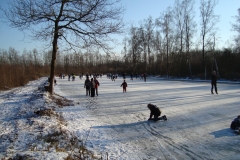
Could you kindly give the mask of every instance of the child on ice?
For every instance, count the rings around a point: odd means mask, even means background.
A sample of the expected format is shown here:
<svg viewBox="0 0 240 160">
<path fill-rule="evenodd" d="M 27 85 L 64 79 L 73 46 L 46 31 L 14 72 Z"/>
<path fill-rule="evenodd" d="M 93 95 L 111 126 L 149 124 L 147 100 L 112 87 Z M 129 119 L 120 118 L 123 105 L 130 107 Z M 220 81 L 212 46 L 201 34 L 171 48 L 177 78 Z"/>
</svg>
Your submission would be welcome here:
<svg viewBox="0 0 240 160">
<path fill-rule="evenodd" d="M 121 85 L 120 87 L 123 87 L 123 93 L 127 91 L 126 90 L 127 84 L 125 80 L 124 81 Z"/>
</svg>

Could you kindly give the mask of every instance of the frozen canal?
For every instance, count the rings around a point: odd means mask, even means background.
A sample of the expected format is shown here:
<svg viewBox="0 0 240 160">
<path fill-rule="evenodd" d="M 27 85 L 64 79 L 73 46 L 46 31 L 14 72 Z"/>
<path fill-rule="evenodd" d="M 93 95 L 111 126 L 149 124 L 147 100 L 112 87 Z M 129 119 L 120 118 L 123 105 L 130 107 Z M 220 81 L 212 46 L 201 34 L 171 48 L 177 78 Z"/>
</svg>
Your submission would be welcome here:
<svg viewBox="0 0 240 160">
<path fill-rule="evenodd" d="M 86 142 L 87 147 L 97 155 L 102 155 L 111 159 L 126 159 L 131 160 L 152 159 L 175 160 L 206 159 L 226 159 L 231 160 L 240 159 L 240 136 L 235 134 L 229 127 L 232 120 L 240 114 L 240 85 L 236 84 L 218 83 L 218 88 L 219 94 L 210 95 L 210 82 L 170 81 L 161 80 L 153 77 L 146 80 L 147 82 L 137 79 L 131 81 L 129 77 L 126 80 L 128 84 L 127 93 L 122 93 L 122 89 L 120 86 L 124 79 L 120 77 L 114 82 L 104 77 L 98 79 L 100 84 L 98 97 L 87 97 L 84 87 L 85 78 L 81 80 L 77 77 L 75 81 L 69 81 L 66 79 L 57 79 L 58 85 L 54 87 L 56 93 L 74 101 L 76 105 L 60 109 L 68 123 L 68 130 L 74 132 Z M 167 115 L 169 121 L 147 122 L 150 112 L 147 107 L 148 102 L 154 104 L 161 108 L 163 115 Z"/>
</svg>

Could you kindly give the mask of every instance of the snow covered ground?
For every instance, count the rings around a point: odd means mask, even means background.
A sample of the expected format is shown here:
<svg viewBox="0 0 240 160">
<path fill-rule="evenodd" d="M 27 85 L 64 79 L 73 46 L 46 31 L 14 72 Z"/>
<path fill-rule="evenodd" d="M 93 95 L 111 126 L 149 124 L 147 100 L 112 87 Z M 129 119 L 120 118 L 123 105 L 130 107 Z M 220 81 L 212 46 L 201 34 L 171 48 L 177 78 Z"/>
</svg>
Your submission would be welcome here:
<svg viewBox="0 0 240 160">
<path fill-rule="evenodd" d="M 210 82 L 180 81 L 169 81 L 154 77 L 147 78 L 147 82 L 137 79 L 131 80 L 127 77 L 127 93 L 122 93 L 121 84 L 123 80 L 120 76 L 115 82 L 104 77 L 99 79 L 100 84 L 98 97 L 87 97 L 83 87 L 84 79 L 81 80 L 77 77 L 75 81 L 69 81 L 66 79 L 57 79 L 57 84 L 55 87 L 55 93 L 68 99 L 73 100 L 75 105 L 61 108 L 56 108 L 56 112 L 62 115 L 67 124 L 64 128 L 69 132 L 77 136 L 96 156 L 104 159 L 131 160 L 141 160 L 145 159 L 156 160 L 161 159 L 165 160 L 212 159 L 222 159 L 235 160 L 240 159 L 240 137 L 233 132 L 229 127 L 231 122 L 236 116 L 240 114 L 240 84 L 218 83 L 218 88 L 219 94 L 210 95 Z M 40 84 L 44 83 L 44 79 L 40 79 L 36 81 L 30 82 L 27 86 L 9 91 L 0 93 L 0 106 L 1 110 L 0 119 L 0 127 L 1 131 L 0 140 L 0 158 L 9 157 L 15 153 L 22 153 L 30 155 L 38 159 L 62 159 L 67 156 L 66 152 L 54 149 L 46 150 L 48 144 L 35 144 L 37 149 L 31 148 L 36 141 L 33 137 L 38 133 L 33 132 L 42 129 L 42 134 L 50 130 L 57 120 L 54 118 L 33 116 L 32 114 L 36 109 L 49 106 L 47 93 L 42 94 L 37 88 Z M 161 108 L 163 115 L 167 115 L 169 121 L 147 122 L 150 113 L 147 107 L 148 102 L 154 104 Z"/>
</svg>

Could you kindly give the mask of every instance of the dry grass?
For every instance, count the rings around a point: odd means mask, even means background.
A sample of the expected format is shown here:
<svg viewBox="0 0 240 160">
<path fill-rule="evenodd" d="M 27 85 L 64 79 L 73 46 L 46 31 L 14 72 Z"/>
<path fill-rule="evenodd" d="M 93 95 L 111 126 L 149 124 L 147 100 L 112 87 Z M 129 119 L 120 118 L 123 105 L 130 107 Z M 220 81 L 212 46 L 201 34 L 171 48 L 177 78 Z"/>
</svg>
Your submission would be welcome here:
<svg viewBox="0 0 240 160">
<path fill-rule="evenodd" d="M 26 66 L 20 65 L 0 64 L 0 71 L 1 75 L 0 82 L 0 90 L 6 90 L 10 89 L 14 87 L 23 86 L 29 82 L 30 81 L 35 80 L 41 77 L 46 76 L 50 73 L 47 71 L 46 73 L 43 66 Z"/>
<path fill-rule="evenodd" d="M 40 136 L 39 135 L 38 140 L 48 144 L 48 148 L 47 146 L 46 151 L 50 151 L 50 148 L 54 148 L 57 152 L 64 152 L 68 153 L 68 156 L 64 159 L 69 160 L 73 160 L 94 159 L 98 159 L 93 153 L 86 149 L 83 140 L 79 139 L 75 134 L 70 132 L 65 129 L 67 125 L 66 120 L 65 122 L 64 118 L 61 113 L 57 113 L 52 109 L 43 109 L 45 110 L 36 111 L 35 113 L 40 116 L 47 116 L 58 119 L 57 120 L 57 122 L 56 126 L 52 127 L 52 131 L 48 134 L 44 136 Z M 50 96 L 51 102 L 50 100 L 49 105 L 49 106 L 53 106 L 50 108 L 54 108 L 58 107 L 60 108 L 74 105 L 73 101 L 67 99 L 58 95 L 54 94 Z M 37 149 L 33 147 L 33 151 Z"/>
<path fill-rule="evenodd" d="M 73 106 L 74 104 L 72 100 L 69 100 L 63 97 L 56 94 L 52 95 L 51 94 L 51 99 L 53 102 L 54 103 L 59 107 L 61 108 L 64 107 L 69 106 Z"/>
</svg>

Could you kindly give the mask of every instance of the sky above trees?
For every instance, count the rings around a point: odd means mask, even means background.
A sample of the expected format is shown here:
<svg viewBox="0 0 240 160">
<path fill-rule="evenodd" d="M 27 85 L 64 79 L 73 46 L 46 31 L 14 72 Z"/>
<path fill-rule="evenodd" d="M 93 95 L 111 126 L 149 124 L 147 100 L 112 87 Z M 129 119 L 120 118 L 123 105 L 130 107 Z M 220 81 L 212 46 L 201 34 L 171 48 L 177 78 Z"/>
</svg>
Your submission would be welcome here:
<svg viewBox="0 0 240 160">
<path fill-rule="evenodd" d="M 120 3 L 126 8 L 126 12 L 123 16 L 124 21 L 126 24 L 126 33 L 122 35 L 113 35 L 113 38 L 117 38 L 119 45 L 115 45 L 114 53 L 120 53 L 123 47 L 122 42 L 123 38 L 128 34 L 128 31 L 131 25 L 139 26 L 139 23 L 150 16 L 154 19 L 158 18 L 162 12 L 166 11 L 167 7 L 174 7 L 174 0 L 154 0 L 148 1 L 130 0 L 132 1 L 126 0 L 122 0 Z M 216 24 L 217 30 L 218 43 L 217 47 L 220 48 L 225 47 L 229 47 L 233 37 L 236 33 L 232 31 L 231 23 L 235 23 L 235 19 L 232 17 L 237 15 L 237 9 L 240 8 L 240 3 L 236 0 L 227 1 L 223 0 L 219 0 L 218 4 L 214 10 L 215 14 L 220 16 L 219 22 Z M 29 39 L 24 33 L 15 28 L 11 28 L 5 24 L 3 19 L 0 19 L 0 49 L 8 49 L 10 46 L 21 52 L 25 49 L 30 50 L 35 49 L 42 50 L 51 49 L 51 42 L 40 42 Z M 199 8 L 200 4 L 200 0 L 195 0 L 195 4 L 194 9 L 196 13 L 195 20 L 198 26 L 197 27 L 198 32 L 195 37 L 197 40 L 200 35 L 200 12 Z M 3 8 L 7 7 L 7 0 L 0 0 L 0 6 Z M 2 12 L 0 14 L 2 17 Z"/>
</svg>

